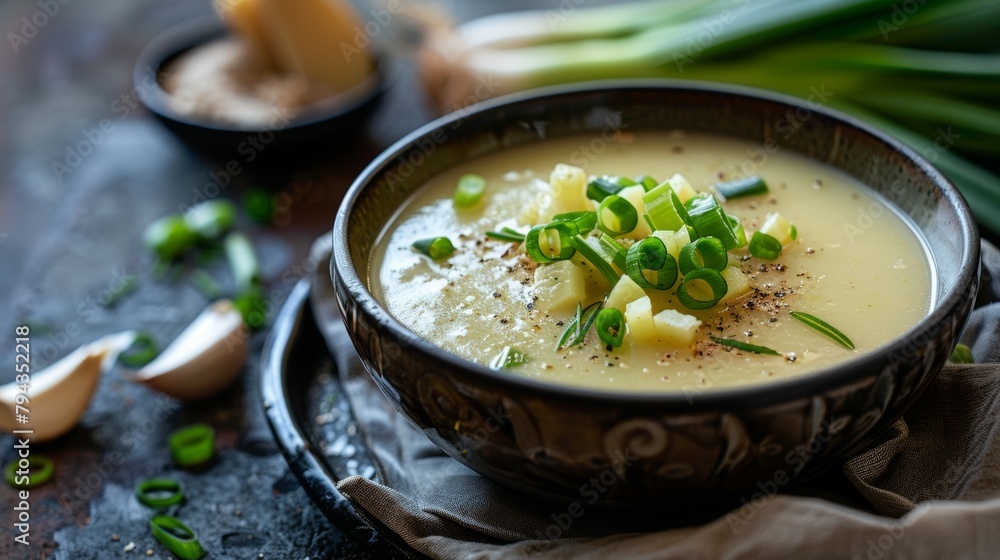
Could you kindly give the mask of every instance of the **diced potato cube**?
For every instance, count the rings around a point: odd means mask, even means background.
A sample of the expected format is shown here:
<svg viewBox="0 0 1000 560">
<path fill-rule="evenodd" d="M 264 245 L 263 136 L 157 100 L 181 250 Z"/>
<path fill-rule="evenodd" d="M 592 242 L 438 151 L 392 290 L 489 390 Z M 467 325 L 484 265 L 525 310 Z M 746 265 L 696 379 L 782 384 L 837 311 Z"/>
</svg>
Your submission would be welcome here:
<svg viewBox="0 0 1000 560">
<path fill-rule="evenodd" d="M 779 213 L 769 213 L 763 225 L 759 231 L 777 239 L 785 247 L 794 240 L 792 233 L 792 226 L 787 219 Z"/>
<path fill-rule="evenodd" d="M 605 302 L 605 308 L 615 308 L 625 314 L 627 304 L 646 296 L 645 291 L 627 275 L 623 275 L 609 294 Z"/>
<path fill-rule="evenodd" d="M 549 183 L 551 191 L 553 214 L 576 211 L 589 210 L 591 206 L 590 200 L 586 197 L 587 177 L 583 169 L 561 163 L 556 165 L 551 174 Z"/>
<path fill-rule="evenodd" d="M 697 336 L 697 331 L 702 323 L 696 317 L 684 314 L 672 309 L 667 309 L 652 317 L 656 337 L 660 343 L 673 347 L 689 347 L 693 345 Z"/>
<path fill-rule="evenodd" d="M 720 299 L 719 304 L 724 304 L 741 296 L 749 292 L 751 288 L 749 280 L 739 267 L 727 266 L 721 273 L 727 284 L 727 293 Z"/>
<path fill-rule="evenodd" d="M 651 300 L 647 295 L 643 297 L 631 302 L 626 305 L 625 318 L 631 340 L 634 342 L 646 342 L 655 340 L 656 336 L 652 313 Z"/>
<path fill-rule="evenodd" d="M 576 305 L 585 299 L 585 282 L 586 274 L 584 270 L 570 261 L 566 260 L 538 266 L 534 273 L 533 295 L 538 298 L 534 304 L 534 308 L 543 312 L 555 312 L 572 311 Z"/>
<path fill-rule="evenodd" d="M 671 177 L 668 181 L 671 187 L 677 195 L 679 200 L 683 203 L 685 203 L 698 193 L 690 184 L 684 176 L 678 173 Z"/>
<path fill-rule="evenodd" d="M 635 186 L 627 187 L 618 192 L 618 196 L 628 201 L 635 209 L 637 213 L 638 219 L 636 227 L 630 232 L 624 234 L 624 237 L 630 238 L 636 240 L 644 239 L 650 236 L 652 232 L 644 217 L 646 213 L 646 208 L 642 198 L 646 191 L 640 184 Z"/>
<path fill-rule="evenodd" d="M 652 236 L 659 238 L 664 244 L 669 254 L 676 260 L 681 249 L 684 246 L 690 243 L 690 237 L 686 228 L 682 228 L 676 232 L 660 230 L 653 232 Z"/>
</svg>

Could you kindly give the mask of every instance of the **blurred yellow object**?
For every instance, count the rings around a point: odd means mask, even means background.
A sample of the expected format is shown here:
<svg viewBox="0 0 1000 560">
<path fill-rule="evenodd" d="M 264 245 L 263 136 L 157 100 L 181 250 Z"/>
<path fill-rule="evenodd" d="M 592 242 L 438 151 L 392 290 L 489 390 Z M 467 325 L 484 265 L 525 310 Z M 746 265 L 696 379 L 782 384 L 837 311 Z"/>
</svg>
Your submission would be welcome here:
<svg viewBox="0 0 1000 560">
<path fill-rule="evenodd" d="M 220 0 L 214 3 L 215 9 L 221 20 L 247 42 L 256 54 L 260 56 L 262 60 L 273 66 L 275 62 L 263 26 L 260 2 L 256 0 Z"/>
</svg>

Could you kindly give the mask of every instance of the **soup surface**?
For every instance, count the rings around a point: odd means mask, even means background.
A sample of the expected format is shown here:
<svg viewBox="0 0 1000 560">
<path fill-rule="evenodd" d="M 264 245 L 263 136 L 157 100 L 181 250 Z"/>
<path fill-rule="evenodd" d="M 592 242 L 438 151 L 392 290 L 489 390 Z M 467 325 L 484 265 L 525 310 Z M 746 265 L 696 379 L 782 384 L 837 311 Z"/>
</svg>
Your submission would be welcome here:
<svg viewBox="0 0 1000 560">
<path fill-rule="evenodd" d="M 408 201 L 382 234 L 369 263 L 368 282 L 372 294 L 407 328 L 455 355 L 485 365 L 513 347 L 528 359 L 504 368 L 507 373 L 553 382 L 612 390 L 663 392 L 750 384 L 809 372 L 870 352 L 910 328 L 926 314 L 932 302 L 932 269 L 921 240 L 903 219 L 870 192 L 835 170 L 785 151 L 768 154 L 746 141 L 676 131 L 669 133 L 641 132 L 620 137 L 596 155 L 590 137 L 552 139 L 537 145 L 511 149 L 465 163 L 434 178 Z M 584 306 L 604 299 L 609 284 L 577 255 L 572 261 L 586 271 L 585 289 L 554 307 L 540 300 L 534 282 L 537 264 L 525 254 L 524 244 L 494 239 L 484 234 L 507 226 L 522 232 L 549 219 L 545 210 L 553 198 L 548 176 L 560 161 L 583 169 L 589 180 L 601 174 L 632 177 L 647 174 L 662 181 L 680 172 L 698 192 L 711 192 L 713 184 L 751 175 L 760 176 L 770 188 L 767 193 L 724 201 L 725 211 L 742 219 L 748 238 L 764 224 L 769 213 L 779 212 L 797 228 L 797 237 L 772 261 L 751 256 L 746 247 L 730 251 L 732 262 L 750 282 L 749 293 L 700 311 L 678 305 L 676 290 L 646 289 L 654 314 L 670 307 L 701 321 L 691 345 L 633 340 L 631 326 L 622 346 L 611 349 L 592 329 L 581 344 L 557 350 L 558 340 L 576 313 L 576 298 Z M 486 178 L 486 193 L 472 209 L 455 209 L 453 201 L 457 180 L 468 172 Z M 793 311 L 809 313 L 836 327 L 852 340 L 855 350 L 847 349 L 789 315 Z M 449 237 L 456 249 L 449 257 L 434 260 L 412 248 L 414 241 L 439 236 Z M 780 355 L 759 354 L 718 344 L 713 336 L 775 349 Z"/>
</svg>

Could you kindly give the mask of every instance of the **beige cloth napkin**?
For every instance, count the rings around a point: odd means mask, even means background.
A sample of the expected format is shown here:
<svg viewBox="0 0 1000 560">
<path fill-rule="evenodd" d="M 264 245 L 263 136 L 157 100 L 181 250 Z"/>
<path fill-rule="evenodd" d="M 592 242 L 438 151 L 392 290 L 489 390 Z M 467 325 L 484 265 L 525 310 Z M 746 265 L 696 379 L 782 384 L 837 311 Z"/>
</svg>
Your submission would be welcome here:
<svg viewBox="0 0 1000 560">
<path fill-rule="evenodd" d="M 316 317 L 338 362 L 342 382 L 378 470 L 380 483 L 360 477 L 344 478 L 337 487 L 366 515 L 377 519 L 418 552 L 431 558 L 494 558 L 529 555 L 551 559 L 657 558 L 728 558 L 963 559 L 1000 558 L 1000 443 L 995 435 L 1000 424 L 1000 302 L 978 307 L 962 340 L 973 348 L 977 365 L 947 366 L 912 409 L 873 447 L 847 461 L 840 472 L 833 471 L 792 494 L 769 495 L 740 503 L 732 511 L 707 515 L 686 511 L 626 516 L 588 510 L 556 539 L 545 538 L 545 529 L 555 523 L 564 506 L 528 497 L 490 482 L 443 454 L 394 410 L 371 381 L 351 347 L 336 309 L 326 264 L 331 240 L 328 236 L 316 241 L 312 299 Z M 983 303 L 1000 301 L 1000 252 L 984 242 Z"/>
</svg>

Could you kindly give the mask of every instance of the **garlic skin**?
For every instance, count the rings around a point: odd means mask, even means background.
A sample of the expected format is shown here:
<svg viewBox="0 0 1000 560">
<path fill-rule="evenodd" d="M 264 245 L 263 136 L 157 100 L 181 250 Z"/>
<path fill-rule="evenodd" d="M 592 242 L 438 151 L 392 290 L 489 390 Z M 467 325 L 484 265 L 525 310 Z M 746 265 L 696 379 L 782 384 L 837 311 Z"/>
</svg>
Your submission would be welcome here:
<svg viewBox="0 0 1000 560">
<path fill-rule="evenodd" d="M 156 390 L 176 398 L 187 401 L 202 399 L 213 395 L 228 387 L 242 371 L 246 361 L 248 333 L 241 314 L 231 301 L 223 299 L 211 304 L 186 328 L 151 362 L 138 371 L 125 375 L 130 380 L 143 383 Z"/>
<path fill-rule="evenodd" d="M 28 402 L 21 403 L 23 407 L 28 409 L 29 422 L 23 424 L 16 421 L 17 396 L 21 393 L 14 381 L 0 387 L 0 427 L 5 433 L 14 430 L 33 430 L 32 434 L 24 434 L 34 442 L 50 441 L 70 431 L 84 414 L 96 389 L 102 373 L 111 368 L 120 352 L 126 349 L 136 337 L 132 330 L 107 336 L 79 348 L 55 363 L 31 375 L 27 393 Z"/>
</svg>

